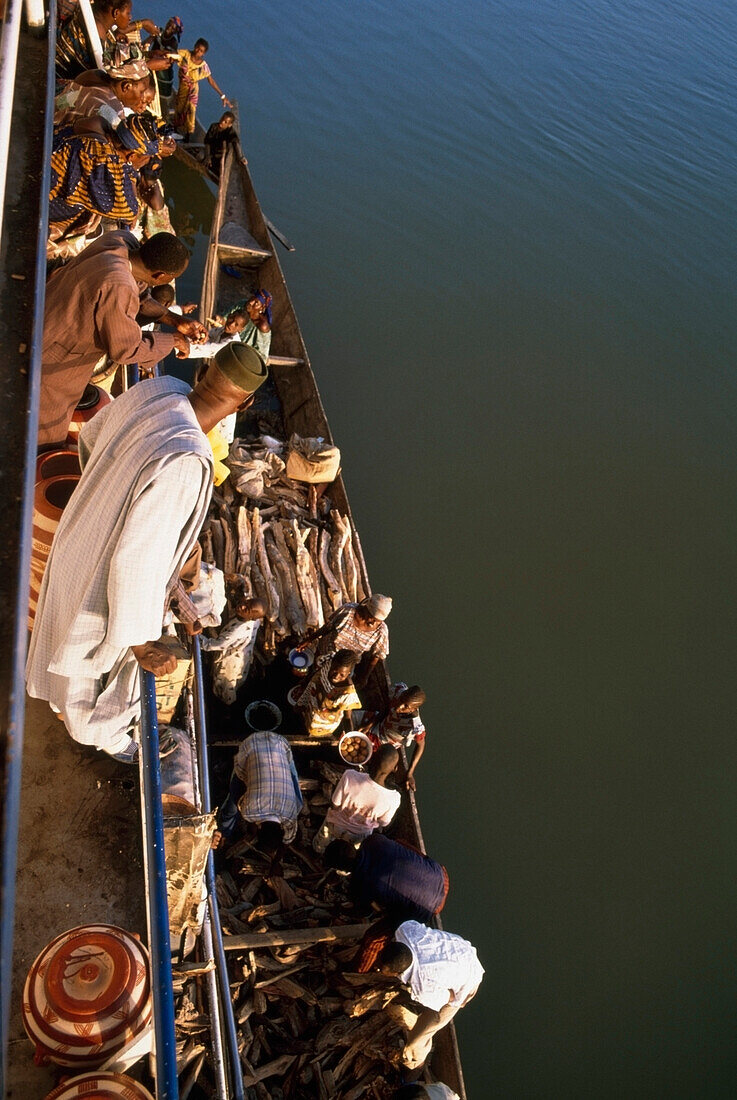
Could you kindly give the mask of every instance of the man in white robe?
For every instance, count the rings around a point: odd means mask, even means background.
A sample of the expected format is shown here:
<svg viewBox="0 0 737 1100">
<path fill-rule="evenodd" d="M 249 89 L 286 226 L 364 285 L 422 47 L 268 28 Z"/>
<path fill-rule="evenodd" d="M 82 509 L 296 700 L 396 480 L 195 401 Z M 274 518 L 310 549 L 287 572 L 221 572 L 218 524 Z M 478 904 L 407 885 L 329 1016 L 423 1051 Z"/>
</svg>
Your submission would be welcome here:
<svg viewBox="0 0 737 1100">
<path fill-rule="evenodd" d="M 65 510 L 55 536 L 41 590 L 26 670 L 28 694 L 46 700 L 61 714 L 71 737 L 126 762 L 135 762 L 138 749 L 132 736 L 140 711 L 138 666 L 160 675 L 172 670 L 174 657 L 159 641 L 168 595 L 196 541 L 207 512 L 212 486 L 213 457 L 206 435 L 222 417 L 251 403 L 253 392 L 267 377 L 267 369 L 257 353 L 243 345 L 228 345 L 218 355 L 194 389 L 171 376 L 142 382 L 114 401 L 85 426 L 80 438 L 81 480 Z"/>
</svg>

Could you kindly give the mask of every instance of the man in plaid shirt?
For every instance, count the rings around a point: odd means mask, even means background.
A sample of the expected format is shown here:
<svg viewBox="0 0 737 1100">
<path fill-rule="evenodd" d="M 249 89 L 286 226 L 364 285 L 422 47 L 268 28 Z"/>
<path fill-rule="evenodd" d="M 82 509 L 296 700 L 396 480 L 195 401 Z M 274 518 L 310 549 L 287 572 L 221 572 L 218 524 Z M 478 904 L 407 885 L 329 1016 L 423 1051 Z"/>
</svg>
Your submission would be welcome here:
<svg viewBox="0 0 737 1100">
<path fill-rule="evenodd" d="M 259 846 L 268 854 L 274 855 L 281 843 L 291 843 L 296 836 L 298 815 L 304 804 L 290 746 L 284 737 L 274 732 L 256 731 L 242 742 L 235 758 L 229 793 L 220 810 L 219 817 L 219 829 L 226 841 L 232 836 L 239 818 L 258 825 Z"/>
</svg>

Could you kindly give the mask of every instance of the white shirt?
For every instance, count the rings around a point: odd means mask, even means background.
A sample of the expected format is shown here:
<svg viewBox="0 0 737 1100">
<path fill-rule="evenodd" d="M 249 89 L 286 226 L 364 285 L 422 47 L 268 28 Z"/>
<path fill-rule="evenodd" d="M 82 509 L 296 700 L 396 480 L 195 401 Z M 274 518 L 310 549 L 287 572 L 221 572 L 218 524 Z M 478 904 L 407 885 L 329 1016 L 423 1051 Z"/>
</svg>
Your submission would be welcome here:
<svg viewBox="0 0 737 1100">
<path fill-rule="evenodd" d="M 400 791 L 390 790 L 374 781 L 369 775 L 349 768 L 343 775 L 334 789 L 331 800 L 332 804 L 327 813 L 326 818 L 327 823 L 357 838 L 368 837 L 376 828 L 388 825 L 399 807 L 401 800 Z"/>
<path fill-rule="evenodd" d="M 457 935 L 430 928 L 416 921 L 405 921 L 396 929 L 395 940 L 406 945 L 412 951 L 413 961 L 409 968 L 400 976 L 400 981 L 409 985 L 414 1001 L 438 1012 L 445 1006 L 459 1007 L 476 992 L 484 974 L 475 949 L 468 941 Z"/>
</svg>

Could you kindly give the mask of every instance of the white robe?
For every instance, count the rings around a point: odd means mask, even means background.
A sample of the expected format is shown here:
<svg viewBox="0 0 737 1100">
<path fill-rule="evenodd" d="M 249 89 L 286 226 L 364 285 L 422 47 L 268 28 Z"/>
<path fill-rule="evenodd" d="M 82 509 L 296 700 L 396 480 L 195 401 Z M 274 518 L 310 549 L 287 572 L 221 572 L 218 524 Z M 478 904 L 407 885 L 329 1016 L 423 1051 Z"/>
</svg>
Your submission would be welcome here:
<svg viewBox="0 0 737 1100">
<path fill-rule="evenodd" d="M 138 666 L 130 648 L 160 637 L 168 588 L 189 555 L 206 516 L 212 485 L 213 454 L 187 399 L 189 385 L 166 376 L 140 383 L 108 406 L 85 426 L 79 439 L 83 474 L 57 528 L 41 590 L 26 670 L 29 695 L 49 701 L 63 716 L 68 730 L 75 740 L 113 752 L 124 746 L 126 730 L 139 715 Z"/>
</svg>

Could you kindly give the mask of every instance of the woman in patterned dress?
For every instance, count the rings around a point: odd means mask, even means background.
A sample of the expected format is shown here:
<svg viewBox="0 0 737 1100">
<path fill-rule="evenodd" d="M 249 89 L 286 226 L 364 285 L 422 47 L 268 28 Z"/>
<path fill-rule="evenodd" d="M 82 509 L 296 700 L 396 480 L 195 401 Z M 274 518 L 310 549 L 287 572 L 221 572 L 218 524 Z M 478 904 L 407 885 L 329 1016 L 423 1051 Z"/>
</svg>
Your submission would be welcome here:
<svg viewBox="0 0 737 1100">
<path fill-rule="evenodd" d="M 205 59 L 205 55 L 210 46 L 206 39 L 201 38 L 196 41 L 192 51 L 184 49 L 179 51 L 179 86 L 175 102 L 174 125 L 188 139 L 195 129 L 196 115 L 199 93 L 199 82 L 204 79 L 217 91 L 225 105 L 230 108 L 232 104 L 222 92 L 212 76 L 211 71 Z"/>
</svg>

